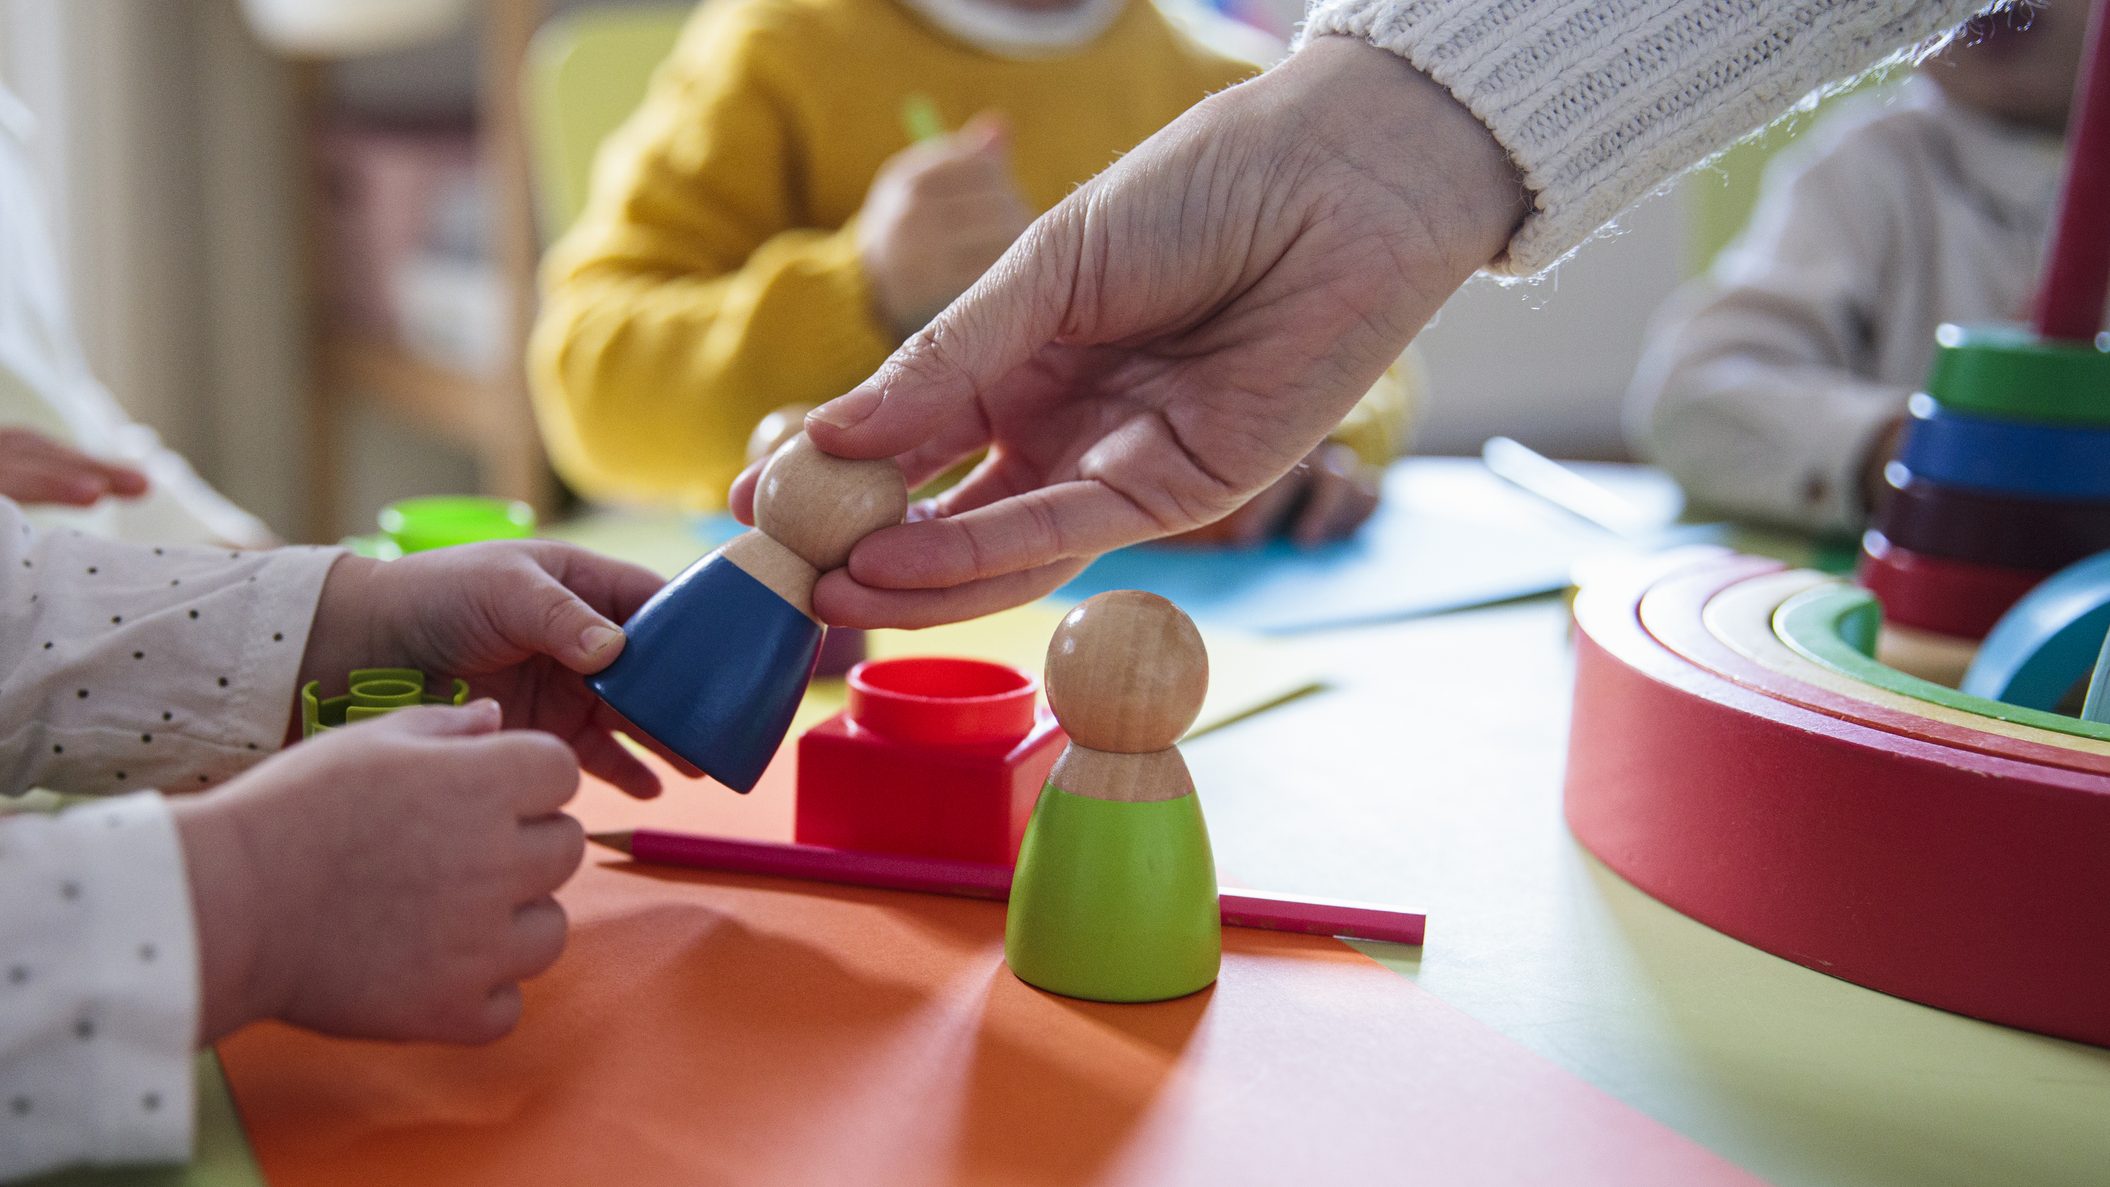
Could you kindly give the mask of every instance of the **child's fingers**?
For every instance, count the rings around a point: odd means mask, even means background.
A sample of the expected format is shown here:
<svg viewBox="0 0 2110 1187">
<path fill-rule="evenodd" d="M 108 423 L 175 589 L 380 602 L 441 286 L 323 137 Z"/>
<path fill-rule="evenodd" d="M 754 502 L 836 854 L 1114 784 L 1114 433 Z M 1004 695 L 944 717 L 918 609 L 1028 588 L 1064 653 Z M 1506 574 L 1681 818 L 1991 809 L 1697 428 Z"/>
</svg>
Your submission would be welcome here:
<svg viewBox="0 0 2110 1187">
<path fill-rule="evenodd" d="M 599 727 L 589 727 L 571 740 L 583 770 L 637 799 L 654 799 L 661 793 L 662 785 L 657 774 L 618 741 L 614 735 Z"/>
<path fill-rule="evenodd" d="M 664 579 L 652 570 L 575 546 L 552 541 L 540 541 L 534 546 L 536 560 L 564 586 L 571 590 L 591 608 L 612 621 L 624 621 L 663 587 Z"/>
<path fill-rule="evenodd" d="M 560 814 L 522 823 L 519 827 L 517 860 L 513 867 L 513 876 L 507 887 L 514 902 L 524 903 L 543 898 L 561 886 L 577 869 L 584 856 L 585 834 L 577 819 Z"/>
<path fill-rule="evenodd" d="M 580 771 L 578 758 L 570 746 L 552 734 L 526 729 L 506 732 L 476 743 L 485 750 L 477 758 L 489 778 L 511 789 L 514 813 L 523 821 L 534 821 L 556 815 L 577 793 Z"/>
<path fill-rule="evenodd" d="M 494 1041 L 507 1035 L 518 1025 L 525 1004 L 518 984 L 503 984 L 492 989 L 481 1004 L 462 1041 L 470 1043 L 484 1043 Z"/>
<path fill-rule="evenodd" d="M 146 493 L 150 484 L 144 472 L 119 464 L 96 462 L 96 466 L 101 473 L 109 491 L 120 497 L 135 497 Z"/>
<path fill-rule="evenodd" d="M 987 109 L 970 118 L 953 137 L 954 143 L 967 152 L 1002 155 L 1009 152 L 1011 133 L 1010 121 L 1000 110 Z"/>
<path fill-rule="evenodd" d="M 401 734 L 434 737 L 467 737 L 493 734 L 501 727 L 502 712 L 496 700 L 481 698 L 463 706 L 420 706 L 389 713 L 360 726 L 371 731 L 393 731 Z"/>
<path fill-rule="evenodd" d="M 568 919 L 562 906 L 553 898 L 546 896 L 515 909 L 502 976 L 509 982 L 525 980 L 547 970 L 562 953 L 568 929 Z"/>
<path fill-rule="evenodd" d="M 626 640 L 620 628 L 546 570 L 536 566 L 525 582 L 486 586 L 481 590 L 485 616 L 507 642 L 530 654 L 545 654 L 581 675 L 601 671 L 619 655 Z"/>
<path fill-rule="evenodd" d="M 1320 447 L 1313 457 L 1307 498 L 1292 531 L 1292 539 L 1302 547 L 1311 547 L 1348 535 L 1374 512 L 1378 501 L 1374 489 L 1362 479 L 1360 460 L 1349 447 L 1337 443 Z"/>
<path fill-rule="evenodd" d="M 687 778 L 699 779 L 704 777 L 704 772 L 670 750 L 624 718 L 612 708 L 603 703 L 596 709 L 595 722 L 607 733 L 627 736 L 664 761 L 678 773 Z"/>
</svg>

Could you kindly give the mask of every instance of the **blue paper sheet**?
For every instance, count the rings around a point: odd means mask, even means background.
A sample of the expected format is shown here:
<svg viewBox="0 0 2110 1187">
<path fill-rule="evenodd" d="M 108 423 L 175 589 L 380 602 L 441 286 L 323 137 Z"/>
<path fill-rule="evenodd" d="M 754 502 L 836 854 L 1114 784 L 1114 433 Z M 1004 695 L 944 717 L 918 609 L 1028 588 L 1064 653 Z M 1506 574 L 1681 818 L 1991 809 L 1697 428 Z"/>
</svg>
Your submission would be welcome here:
<svg viewBox="0 0 2110 1187">
<path fill-rule="evenodd" d="M 1168 597 L 1199 619 L 1259 632 L 1291 632 L 1415 616 L 1550 592 L 1564 587 L 1577 560 L 1629 544 L 1503 482 L 1474 459 L 1424 458 L 1400 462 L 1386 475 L 1384 503 L 1353 539 L 1306 551 L 1282 540 L 1237 551 L 1148 544 L 1107 555 L 1056 594 L 1058 600 L 1078 600 L 1109 589 L 1140 588 Z M 1671 523 L 1680 508 L 1675 486 L 1660 472 L 1632 466 L 1587 466 L 1586 474 Z"/>
<path fill-rule="evenodd" d="M 1415 458 L 1398 463 L 1387 473 L 1382 507 L 1353 539 L 1306 550 L 1281 540 L 1245 550 L 1148 544 L 1108 554 L 1053 596 L 1070 603 L 1110 589 L 1135 588 L 1160 593 L 1203 621 L 1252 631 L 1280 633 L 1403 618 L 1547 593 L 1564 588 L 1578 559 L 1635 544 L 1598 529 L 1497 478 L 1475 458 Z M 1682 506 L 1674 483 L 1660 472 L 1640 466 L 1582 465 L 1576 469 L 1656 516 L 1668 529 Z M 705 541 L 714 546 L 740 530 L 728 517 L 713 517 L 697 525 Z"/>
</svg>

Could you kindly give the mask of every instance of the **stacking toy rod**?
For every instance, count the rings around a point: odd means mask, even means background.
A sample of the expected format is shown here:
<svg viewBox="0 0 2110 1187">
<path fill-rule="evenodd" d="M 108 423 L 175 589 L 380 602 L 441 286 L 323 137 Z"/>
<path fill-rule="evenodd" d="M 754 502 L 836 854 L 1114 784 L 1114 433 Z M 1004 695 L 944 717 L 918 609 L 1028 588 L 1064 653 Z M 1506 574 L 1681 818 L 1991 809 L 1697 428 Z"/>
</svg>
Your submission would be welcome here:
<svg viewBox="0 0 2110 1187">
<path fill-rule="evenodd" d="M 2090 21 L 2088 42 L 2075 95 L 2068 169 L 2062 189 L 2053 242 L 2036 305 L 2035 328 L 2044 338 L 2086 342 L 2101 331 L 2106 294 L 2110 289 L 2110 0 L 2095 0 Z"/>
<path fill-rule="evenodd" d="M 632 725 L 710 776 L 742 793 L 752 789 L 785 736 L 818 657 L 825 629 L 813 615 L 812 593 L 821 573 L 843 566 L 858 540 L 905 517 L 907 494 L 900 471 L 890 460 L 845 460 L 824 453 L 800 433 L 777 450 L 763 469 L 755 496 L 756 527 L 692 565 L 654 596 L 625 625 L 627 644 L 615 663 L 587 680 L 590 687 Z"/>
<path fill-rule="evenodd" d="M 1136 591 L 1114 591 L 1087 600 L 1063 619 L 1049 645 L 1045 683 L 1051 709 L 1071 740 L 1053 768 L 1024 835 L 1013 880 L 1005 933 L 1006 963 L 1022 981 L 1068 997 L 1138 1003 L 1181 996 L 1205 988 L 1218 976 L 1221 939 L 1217 885 L 1208 835 L 1189 772 L 1175 744 L 1197 718 L 1207 688 L 1206 649 L 1192 621 L 1167 599 Z"/>
</svg>

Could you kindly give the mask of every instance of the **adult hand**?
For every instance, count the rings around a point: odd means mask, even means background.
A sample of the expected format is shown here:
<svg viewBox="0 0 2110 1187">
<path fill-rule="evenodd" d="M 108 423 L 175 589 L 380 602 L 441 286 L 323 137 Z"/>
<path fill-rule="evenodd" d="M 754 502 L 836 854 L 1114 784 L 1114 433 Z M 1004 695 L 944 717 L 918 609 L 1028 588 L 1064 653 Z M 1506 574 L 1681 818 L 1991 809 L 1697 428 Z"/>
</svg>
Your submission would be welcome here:
<svg viewBox="0 0 2110 1187">
<path fill-rule="evenodd" d="M 148 491 L 147 476 L 128 466 L 105 462 L 26 427 L 0 428 L 0 494 L 24 505 L 51 504 L 88 507 L 107 496 L 136 497 Z"/>
<path fill-rule="evenodd" d="M 913 514 L 909 523 L 872 534 L 816 588 L 815 607 L 830 622 L 854 626 L 917 626 L 972 617 L 1046 594 L 1109 549 L 1194 528 L 1231 513 L 1317 447 L 1453 290 L 1501 249 L 1525 210 L 1522 184 L 1491 133 L 1443 90 L 1392 55 L 1344 38 L 1322 38 L 1270 73 L 1204 101 L 1046 214 L 969 292 L 896 353 L 867 384 L 815 412 L 806 426 L 816 444 L 843 457 L 896 457 L 913 487 L 979 448 L 989 455 L 966 480 Z M 751 505 L 752 473 L 734 486 L 734 509 L 744 515 Z"/>
<path fill-rule="evenodd" d="M 1226 517 L 1175 537 L 1175 542 L 1203 546 L 1249 547 L 1281 535 L 1306 548 L 1351 536 L 1374 513 L 1380 503 L 1382 472 L 1364 463 L 1352 446 L 1332 441 L 1323 443 L 1281 478 Z"/>
<path fill-rule="evenodd" d="M 643 799 L 659 792 L 658 777 L 614 738 L 628 726 L 579 679 L 612 664 L 626 641 L 619 626 L 663 584 L 651 571 L 560 543 L 539 541 L 478 544 L 426 552 L 385 563 L 349 556 L 336 562 L 325 584 L 302 664 L 301 681 L 320 680 L 325 690 L 341 688 L 350 669 L 398 665 L 467 679 L 475 696 L 494 698 L 503 708 L 506 727 L 541 730 L 567 741 L 586 770 Z"/>
<path fill-rule="evenodd" d="M 498 706 L 481 700 L 465 707 L 410 709 L 321 737 L 267 760 L 217 791 L 173 802 L 199 930 L 203 1000 L 199 1039 L 206 1043 L 258 1018 L 277 1018 L 332 1034 L 479 1043 L 510 1031 L 522 1009 L 518 983 L 552 964 L 565 941 L 566 917 L 551 895 L 579 865 L 585 841 L 580 825 L 559 811 L 577 788 L 579 767 L 562 743 L 538 732 L 499 732 Z"/>
<path fill-rule="evenodd" d="M 902 339 L 920 329 L 978 279 L 1032 222 L 1032 213 L 1011 175 L 1008 127 L 999 115 L 984 113 L 944 140 L 915 144 L 891 157 L 877 174 L 861 209 L 858 236 L 860 254 L 882 317 Z"/>
</svg>

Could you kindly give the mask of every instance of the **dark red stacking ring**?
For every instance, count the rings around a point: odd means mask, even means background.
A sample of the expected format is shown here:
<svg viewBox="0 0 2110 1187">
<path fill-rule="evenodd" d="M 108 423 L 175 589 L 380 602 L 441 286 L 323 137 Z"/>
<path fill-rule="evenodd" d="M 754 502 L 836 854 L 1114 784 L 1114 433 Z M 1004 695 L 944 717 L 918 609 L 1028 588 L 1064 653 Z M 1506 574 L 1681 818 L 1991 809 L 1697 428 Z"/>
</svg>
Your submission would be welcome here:
<svg viewBox="0 0 2110 1187">
<path fill-rule="evenodd" d="M 1885 470 L 1889 488 L 1875 524 L 1891 544 L 1920 554 L 1991 566 L 2040 571 L 2055 570 L 2096 553 L 2110 551 L 2110 501 L 2027 498 L 1943 485 L 1911 473 L 1903 464 L 1893 463 Z"/>
<path fill-rule="evenodd" d="M 1924 554 L 1893 544 L 1880 530 L 1865 533 L 1859 579 L 1881 602 L 1885 620 L 1905 626 L 1970 638 L 1983 638 L 2014 603 L 2050 574 L 2046 571 L 1982 565 Z"/>
</svg>

